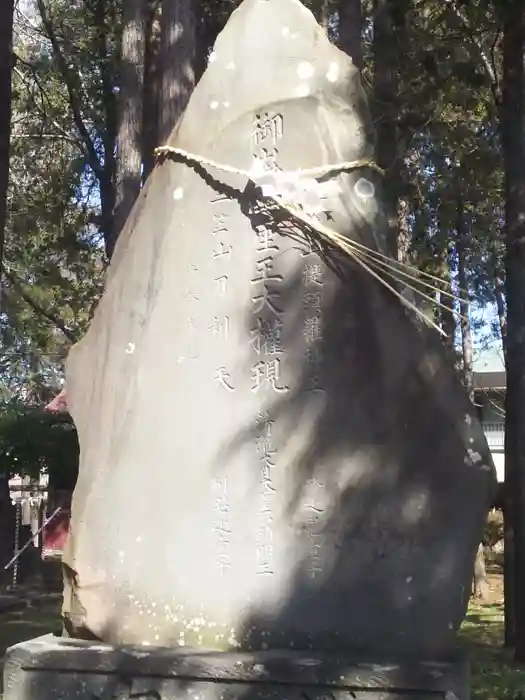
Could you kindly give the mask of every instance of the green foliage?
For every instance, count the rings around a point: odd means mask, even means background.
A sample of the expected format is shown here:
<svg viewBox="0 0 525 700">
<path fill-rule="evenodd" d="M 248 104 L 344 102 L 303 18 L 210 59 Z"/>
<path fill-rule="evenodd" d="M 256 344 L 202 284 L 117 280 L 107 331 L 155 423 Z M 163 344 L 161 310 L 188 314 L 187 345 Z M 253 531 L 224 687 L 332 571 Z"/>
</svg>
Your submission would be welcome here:
<svg viewBox="0 0 525 700">
<path fill-rule="evenodd" d="M 0 471 L 11 476 L 17 473 L 37 477 L 42 471 L 47 472 L 54 481 L 71 481 L 71 475 L 75 476 L 78 469 L 78 441 L 76 431 L 69 418 L 47 412 L 37 407 L 30 407 L 16 400 L 0 403 Z"/>
<path fill-rule="evenodd" d="M 492 577 L 497 588 L 494 602 L 480 603 L 474 600 L 470 603 L 466 619 L 461 630 L 461 639 L 465 642 L 470 653 L 472 668 L 471 672 L 472 700 L 517 700 L 521 697 L 525 681 L 525 670 L 513 663 L 510 650 L 503 648 L 504 629 L 502 593 L 502 578 L 500 574 Z"/>
<path fill-rule="evenodd" d="M 1 389 L 3 397 L 17 396 L 30 403 L 40 403 L 48 399 L 62 373 L 62 362 L 73 340 L 80 337 L 86 327 L 101 289 L 105 265 L 100 230 L 96 223 L 100 218 L 100 190 L 93 169 L 96 162 L 103 161 L 106 126 L 101 68 L 96 62 L 94 47 L 99 38 L 95 30 L 86 32 L 86 12 L 94 3 L 73 3 L 52 0 L 44 2 L 45 18 L 52 25 L 68 70 L 75 75 L 73 96 L 80 102 L 79 124 L 75 119 L 68 85 L 36 5 L 28 4 L 23 12 L 19 5 L 15 20 L 15 53 L 12 147 L 8 220 L 6 236 L 0 371 Z M 78 125 L 85 125 L 94 148 L 91 157 Z"/>
</svg>

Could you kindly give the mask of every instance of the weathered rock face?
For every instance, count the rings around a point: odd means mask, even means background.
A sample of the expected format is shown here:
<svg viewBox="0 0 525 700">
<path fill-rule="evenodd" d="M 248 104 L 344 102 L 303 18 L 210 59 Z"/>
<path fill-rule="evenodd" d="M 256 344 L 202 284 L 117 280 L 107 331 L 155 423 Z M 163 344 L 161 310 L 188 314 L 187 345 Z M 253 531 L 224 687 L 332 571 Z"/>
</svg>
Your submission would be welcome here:
<svg viewBox="0 0 525 700">
<path fill-rule="evenodd" d="M 102 300 L 87 336 L 71 351 L 67 372 L 68 403 L 80 435 L 81 465 L 74 501 L 67 565 L 77 574 L 66 591 L 66 613 L 72 589 L 86 629 L 110 642 L 254 649 L 266 647 L 356 651 L 365 655 L 442 655 L 451 648 L 466 607 L 474 560 L 494 475 L 490 455 L 476 416 L 436 335 L 418 326 L 398 300 L 358 265 L 330 251 L 320 257 L 299 237 L 288 237 L 253 205 L 253 190 L 245 177 L 167 160 L 154 171 L 119 242 Z M 349 58 L 331 45 L 311 14 L 298 0 L 244 0 L 217 41 L 210 65 L 194 94 L 175 140 L 177 147 L 241 169 L 250 169 L 256 160 L 291 170 L 370 157 L 374 151 L 371 124 L 358 74 Z M 380 182 L 373 169 L 365 168 L 327 179 L 333 185 L 304 196 L 322 223 L 376 250 L 383 250 Z"/>
</svg>

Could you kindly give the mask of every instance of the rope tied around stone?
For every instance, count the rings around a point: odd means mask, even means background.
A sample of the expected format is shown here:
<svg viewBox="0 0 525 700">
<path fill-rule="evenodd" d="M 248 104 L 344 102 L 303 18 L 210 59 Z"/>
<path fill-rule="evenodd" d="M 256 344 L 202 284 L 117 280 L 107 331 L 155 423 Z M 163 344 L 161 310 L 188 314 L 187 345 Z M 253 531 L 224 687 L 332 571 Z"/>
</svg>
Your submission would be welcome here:
<svg viewBox="0 0 525 700">
<path fill-rule="evenodd" d="M 361 160 L 348 161 L 305 169 L 301 169 L 292 171 L 284 171 L 280 172 L 281 176 L 286 177 L 301 177 L 320 178 L 327 175 L 336 175 L 343 172 L 347 172 L 366 167 L 370 168 L 384 176 L 385 171 L 372 159 L 359 159 Z M 166 145 L 155 148 L 154 154 L 157 159 L 163 156 L 171 157 L 189 161 L 199 165 L 216 169 L 223 172 L 243 176 L 251 180 L 253 179 L 253 173 L 247 170 L 216 162 L 203 156 L 191 153 L 184 150 Z"/>
<path fill-rule="evenodd" d="M 278 196 L 261 193 L 261 202 L 271 201 L 279 210 L 285 211 L 292 219 L 296 227 L 303 232 L 306 227 L 310 235 L 320 238 L 345 253 L 385 287 L 406 307 L 414 313 L 426 324 L 432 327 L 446 338 L 446 333 L 405 297 L 372 268 L 387 274 L 397 283 L 403 284 L 434 305 L 450 310 L 435 299 L 405 282 L 400 276 L 411 279 L 430 290 L 439 292 L 454 299 L 457 296 L 442 289 L 442 279 L 427 273 L 418 273 L 435 283 L 422 280 L 414 274 L 414 270 L 409 265 L 393 260 L 390 256 L 349 238 L 325 226 L 318 220 L 307 214 L 299 206 L 292 206 L 280 200 Z M 258 187 L 257 177 L 263 175 L 278 174 L 280 178 L 320 178 L 329 175 L 334 177 L 344 172 L 348 172 L 363 168 L 369 168 L 384 176 L 385 172 L 373 159 L 362 159 L 291 171 L 270 170 L 257 173 L 214 161 L 206 157 L 171 146 L 165 145 L 155 149 L 154 154 L 157 160 L 164 158 L 170 158 L 177 162 L 184 162 L 244 177 Z"/>
</svg>

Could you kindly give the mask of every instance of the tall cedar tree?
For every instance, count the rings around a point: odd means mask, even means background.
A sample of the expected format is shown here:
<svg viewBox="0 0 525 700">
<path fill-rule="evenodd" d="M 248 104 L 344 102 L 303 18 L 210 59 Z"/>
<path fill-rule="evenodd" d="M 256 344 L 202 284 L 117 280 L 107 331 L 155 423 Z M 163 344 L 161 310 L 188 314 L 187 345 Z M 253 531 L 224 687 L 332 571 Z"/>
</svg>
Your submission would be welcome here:
<svg viewBox="0 0 525 700">
<path fill-rule="evenodd" d="M 362 13 L 361 0 L 339 0 L 338 13 L 339 28 L 338 26 L 339 47 L 351 57 L 355 66 L 360 70 L 363 66 L 362 43 L 361 37 L 362 25 Z"/>
<path fill-rule="evenodd" d="M 398 81 L 400 50 L 399 34 L 405 19 L 405 0 L 374 0 L 373 49 L 374 72 L 373 103 L 377 137 L 377 159 L 380 166 L 385 169 L 384 187 L 385 205 L 388 221 L 388 243 L 391 254 L 396 258 L 398 257 L 398 188 L 399 168 L 398 137 Z"/>
<path fill-rule="evenodd" d="M 524 67 L 525 11 L 523 0 L 508 0 L 500 6 L 504 14 L 502 102 L 501 107 L 501 128 L 505 165 L 506 227 L 506 286 L 507 308 L 506 351 L 507 384 L 506 407 L 505 459 L 506 502 L 509 530 L 506 545 L 513 542 L 514 578 L 511 590 L 506 586 L 506 603 L 513 606 L 515 615 L 514 642 L 516 661 L 525 662 L 525 434 L 523 427 L 525 423 L 525 167 L 524 125 L 525 121 L 525 71 Z"/>
<path fill-rule="evenodd" d="M 114 230 L 116 238 L 120 233 L 141 189 L 142 165 L 144 80 L 146 42 L 147 0 L 126 0 L 123 5 L 123 20 L 120 62 L 119 116 L 117 136 L 116 197 Z"/>
<path fill-rule="evenodd" d="M 160 67 L 161 75 L 161 93 L 159 123 L 159 145 L 166 143 L 173 130 L 178 124 L 185 110 L 195 84 L 196 32 L 196 5 L 195 0 L 162 0 L 161 27 Z"/>
</svg>

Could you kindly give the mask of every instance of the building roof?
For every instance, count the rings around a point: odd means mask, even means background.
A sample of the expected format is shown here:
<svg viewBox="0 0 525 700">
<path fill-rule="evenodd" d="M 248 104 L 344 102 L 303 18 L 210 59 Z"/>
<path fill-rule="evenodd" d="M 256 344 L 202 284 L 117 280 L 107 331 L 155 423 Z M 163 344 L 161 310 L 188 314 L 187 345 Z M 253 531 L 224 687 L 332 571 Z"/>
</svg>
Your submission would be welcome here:
<svg viewBox="0 0 525 700">
<path fill-rule="evenodd" d="M 495 371 L 491 372 L 474 372 L 474 388 L 480 390 L 502 390 L 506 388 L 506 373 L 503 371 Z"/>
</svg>

